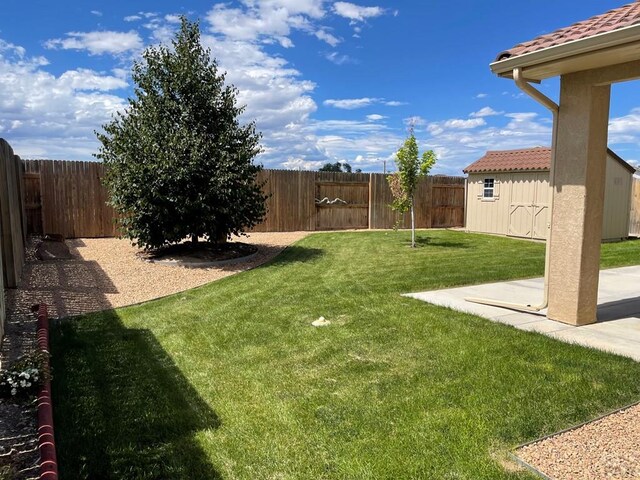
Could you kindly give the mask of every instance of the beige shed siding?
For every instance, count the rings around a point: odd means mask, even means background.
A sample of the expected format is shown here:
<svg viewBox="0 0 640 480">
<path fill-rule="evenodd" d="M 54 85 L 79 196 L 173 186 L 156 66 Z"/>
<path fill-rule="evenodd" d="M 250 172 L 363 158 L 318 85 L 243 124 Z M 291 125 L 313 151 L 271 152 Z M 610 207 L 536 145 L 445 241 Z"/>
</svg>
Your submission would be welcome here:
<svg viewBox="0 0 640 480">
<path fill-rule="evenodd" d="M 498 234 L 521 237 L 542 239 L 546 238 L 549 224 L 549 204 L 551 191 L 549 185 L 549 171 L 536 172 L 484 173 L 470 173 L 468 177 L 467 206 L 467 220 L 466 229 L 475 232 Z M 603 240 L 610 240 L 628 237 L 632 177 L 629 171 L 612 158 L 607 158 L 607 165 L 603 227 Z M 496 193 L 498 197 L 492 200 L 482 199 L 485 178 L 493 178 L 496 183 Z"/>
<path fill-rule="evenodd" d="M 605 199 L 603 217 L 603 227 L 602 238 L 605 240 L 612 240 L 624 238 L 628 236 L 631 204 L 632 174 L 617 161 L 608 158 L 606 169 Z"/>
<path fill-rule="evenodd" d="M 490 233 L 507 234 L 509 210 L 509 199 L 511 187 L 511 174 L 470 174 L 468 180 L 467 207 L 467 224 L 466 228 L 471 231 L 486 233 Z M 491 200 L 483 198 L 484 178 L 493 178 L 497 187 L 493 193 L 498 197 Z"/>
</svg>

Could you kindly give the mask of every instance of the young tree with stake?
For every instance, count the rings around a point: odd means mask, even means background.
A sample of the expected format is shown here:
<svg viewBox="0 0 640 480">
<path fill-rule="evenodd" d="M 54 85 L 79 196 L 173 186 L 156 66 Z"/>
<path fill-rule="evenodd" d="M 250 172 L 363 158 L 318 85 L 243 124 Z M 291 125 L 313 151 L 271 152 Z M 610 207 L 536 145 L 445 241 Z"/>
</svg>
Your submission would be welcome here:
<svg viewBox="0 0 640 480">
<path fill-rule="evenodd" d="M 419 155 L 419 151 L 413 128 L 411 127 L 409 136 L 396 154 L 396 163 L 398 171 L 388 176 L 387 179 L 394 199 L 391 205 L 392 209 L 397 212 L 403 214 L 410 210 L 411 220 L 411 247 L 415 249 L 415 230 L 414 197 L 417 186 L 420 178 L 427 175 L 436 162 L 436 156 L 432 149 L 423 153 L 421 158 Z"/>
</svg>

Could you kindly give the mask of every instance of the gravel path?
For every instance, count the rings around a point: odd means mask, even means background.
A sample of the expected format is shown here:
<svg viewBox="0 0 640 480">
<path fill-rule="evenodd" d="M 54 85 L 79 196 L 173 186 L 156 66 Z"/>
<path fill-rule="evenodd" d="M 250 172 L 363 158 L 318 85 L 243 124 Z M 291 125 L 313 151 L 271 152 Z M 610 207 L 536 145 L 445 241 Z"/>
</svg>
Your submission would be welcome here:
<svg viewBox="0 0 640 480">
<path fill-rule="evenodd" d="M 546 439 L 522 448 L 516 453 L 520 458 L 555 480 L 571 480 L 640 479 L 640 404 L 629 408 L 578 428 Z"/>
</svg>

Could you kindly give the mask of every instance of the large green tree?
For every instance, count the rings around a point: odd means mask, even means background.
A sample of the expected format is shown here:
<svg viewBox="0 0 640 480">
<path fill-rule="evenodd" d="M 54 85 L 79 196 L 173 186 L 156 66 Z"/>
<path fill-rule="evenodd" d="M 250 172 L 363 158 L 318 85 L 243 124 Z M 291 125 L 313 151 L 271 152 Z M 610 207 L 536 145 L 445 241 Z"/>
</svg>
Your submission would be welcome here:
<svg viewBox="0 0 640 480">
<path fill-rule="evenodd" d="M 149 47 L 133 65 L 132 76 L 135 85 L 135 98 L 130 98 L 126 111 L 117 114 L 110 123 L 103 126 L 104 132 L 97 133 L 101 146 L 96 157 L 104 162 L 106 169 L 105 183 L 110 193 L 110 202 L 119 214 L 118 222 L 123 234 L 145 249 L 152 249 L 191 238 L 195 243 L 200 236 L 217 243 L 256 225 L 265 215 L 265 197 L 256 179 L 261 167 L 253 162 L 261 149 L 254 122 L 242 126 L 238 120 L 244 108 L 236 105 L 237 89 L 225 83 L 225 74 L 218 71 L 216 62 L 201 44 L 199 24 L 190 22 L 183 17 L 180 28 L 170 46 Z"/>
<path fill-rule="evenodd" d="M 333 163 L 327 163 L 320 168 L 319 171 L 332 172 L 337 172 L 352 173 L 352 168 L 350 164 L 346 162 L 337 162 Z M 354 173 L 361 173 L 361 169 L 356 169 Z"/>
<path fill-rule="evenodd" d="M 405 141 L 403 145 L 396 154 L 396 163 L 398 171 L 388 176 L 387 179 L 394 199 L 391 205 L 392 209 L 402 214 L 410 210 L 411 220 L 411 247 L 415 249 L 415 230 L 414 197 L 420 178 L 427 175 L 436 162 L 436 154 L 431 150 L 425 151 L 420 158 L 419 151 L 413 128 L 411 128 L 409 137 Z"/>
</svg>

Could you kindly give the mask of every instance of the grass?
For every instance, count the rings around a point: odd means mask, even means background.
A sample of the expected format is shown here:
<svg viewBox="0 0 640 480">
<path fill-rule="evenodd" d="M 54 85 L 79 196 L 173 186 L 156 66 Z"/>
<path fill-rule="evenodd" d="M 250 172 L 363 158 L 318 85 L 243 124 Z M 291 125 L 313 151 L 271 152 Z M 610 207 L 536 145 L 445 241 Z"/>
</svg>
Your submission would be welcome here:
<svg viewBox="0 0 640 480">
<path fill-rule="evenodd" d="M 586 420 L 640 398 L 640 365 L 628 359 L 583 348 L 400 296 L 404 292 L 536 276 L 543 272 L 544 245 L 505 238 L 444 231 L 419 231 L 419 249 L 407 249 L 408 232 L 379 232 L 316 234 L 303 239 L 266 266 L 187 292 L 142 305 L 60 321 L 52 332 L 56 432 L 62 478 L 335 479 L 530 479 L 531 474 L 508 466 L 505 453 L 515 445 Z M 602 245 L 602 266 L 609 267 L 640 263 L 640 241 Z M 322 315 L 333 324 L 316 329 L 309 324 Z"/>
</svg>

